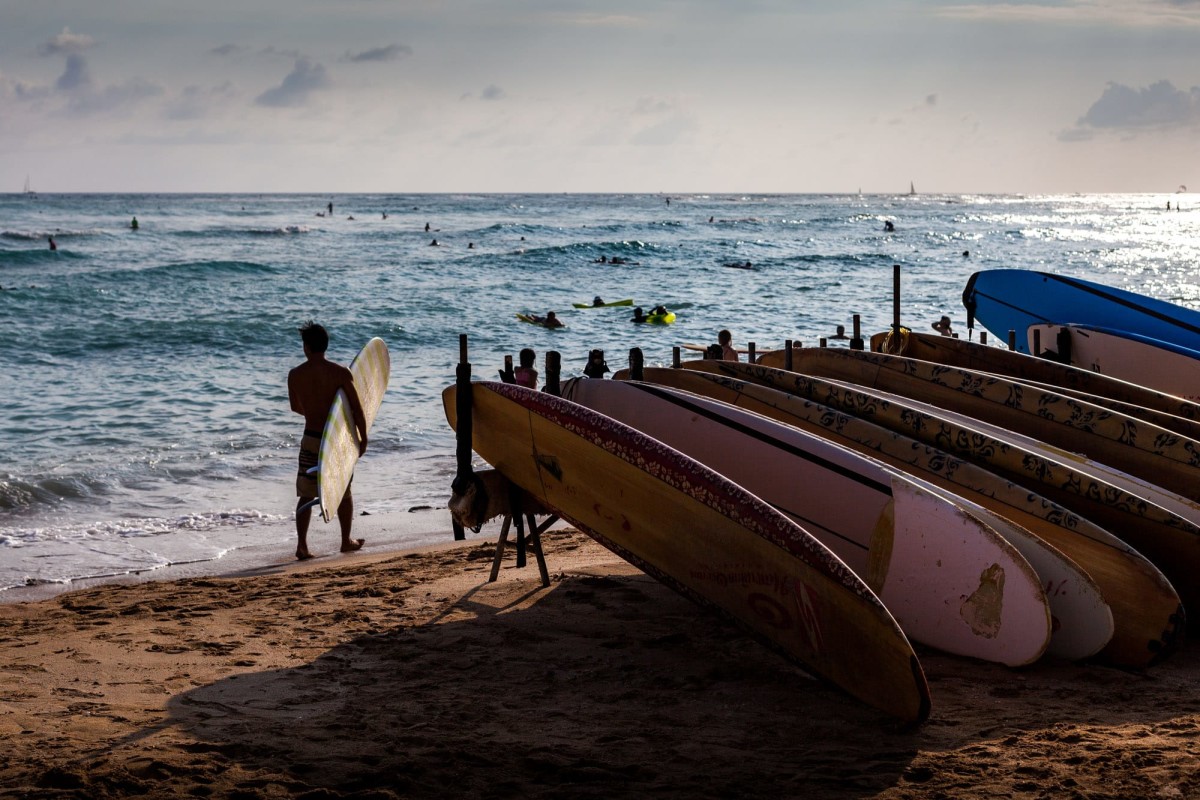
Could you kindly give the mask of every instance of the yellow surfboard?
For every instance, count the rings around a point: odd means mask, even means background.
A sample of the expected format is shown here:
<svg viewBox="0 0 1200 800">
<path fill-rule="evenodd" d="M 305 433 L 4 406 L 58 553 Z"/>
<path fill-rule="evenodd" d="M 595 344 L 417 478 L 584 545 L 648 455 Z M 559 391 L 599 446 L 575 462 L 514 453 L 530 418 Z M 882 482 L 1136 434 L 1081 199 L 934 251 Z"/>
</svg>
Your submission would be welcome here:
<svg viewBox="0 0 1200 800">
<path fill-rule="evenodd" d="M 924 674 L 907 638 L 879 599 L 853 571 L 797 524 L 714 471 L 632 428 L 566 400 L 513 385 L 477 381 L 472 384 L 473 448 L 504 476 L 614 552 L 689 597 L 726 613 L 748 630 L 802 664 L 804 668 L 872 706 L 906 722 L 917 723 L 929 716 L 929 694 Z M 456 386 L 442 393 L 449 424 L 457 426 Z"/>
</svg>

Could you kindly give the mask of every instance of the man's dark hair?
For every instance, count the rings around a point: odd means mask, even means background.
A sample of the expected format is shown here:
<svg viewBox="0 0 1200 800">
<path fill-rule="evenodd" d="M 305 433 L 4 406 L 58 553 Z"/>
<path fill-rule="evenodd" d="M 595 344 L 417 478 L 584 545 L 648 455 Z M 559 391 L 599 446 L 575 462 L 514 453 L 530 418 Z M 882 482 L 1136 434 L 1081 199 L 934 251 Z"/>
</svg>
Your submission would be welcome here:
<svg viewBox="0 0 1200 800">
<path fill-rule="evenodd" d="M 325 327 L 310 320 L 298 329 L 301 335 L 303 342 L 311 352 L 318 353 L 325 353 L 328 346 L 329 337 Z"/>
</svg>

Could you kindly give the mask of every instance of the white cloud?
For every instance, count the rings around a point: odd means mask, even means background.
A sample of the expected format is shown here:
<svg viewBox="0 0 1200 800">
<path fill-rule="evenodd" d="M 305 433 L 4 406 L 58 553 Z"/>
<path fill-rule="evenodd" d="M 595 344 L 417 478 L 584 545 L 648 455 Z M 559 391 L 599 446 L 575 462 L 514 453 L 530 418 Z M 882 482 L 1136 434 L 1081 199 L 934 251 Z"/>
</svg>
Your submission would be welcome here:
<svg viewBox="0 0 1200 800">
<path fill-rule="evenodd" d="M 94 39 L 88 35 L 74 34 L 65 26 L 61 33 L 39 46 L 38 51 L 41 56 L 52 56 L 78 54 L 94 45 Z"/>
<path fill-rule="evenodd" d="M 1200 4 L 1192 0 L 1066 0 L 1060 3 L 1042 2 L 1018 3 L 981 3 L 946 6 L 936 10 L 934 14 L 944 17 L 978 21 L 1022 22 L 1103 25 L 1130 28 L 1160 27 L 1165 28 L 1185 26 L 1200 27 Z"/>
<path fill-rule="evenodd" d="M 163 113 L 167 118 L 175 120 L 191 120 L 203 118 L 220 109 L 228 106 L 237 94 L 232 84 L 228 81 L 216 87 L 204 87 L 189 85 L 166 105 Z"/>
<path fill-rule="evenodd" d="M 297 107 L 305 105 L 315 91 L 326 88 L 330 85 L 330 80 L 323 65 L 302 57 L 296 60 L 294 67 L 279 86 L 269 89 L 258 96 L 255 100 L 256 105 L 271 107 Z"/>
</svg>

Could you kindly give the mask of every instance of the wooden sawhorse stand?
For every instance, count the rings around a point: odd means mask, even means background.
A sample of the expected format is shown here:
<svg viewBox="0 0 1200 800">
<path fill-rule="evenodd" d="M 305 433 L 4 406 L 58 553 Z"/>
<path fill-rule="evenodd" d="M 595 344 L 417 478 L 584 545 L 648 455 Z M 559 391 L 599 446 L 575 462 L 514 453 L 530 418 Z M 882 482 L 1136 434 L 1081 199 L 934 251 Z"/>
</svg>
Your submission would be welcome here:
<svg viewBox="0 0 1200 800">
<path fill-rule="evenodd" d="M 526 565 L 526 544 L 532 547 L 540 573 L 543 587 L 550 587 L 550 580 L 540 538 L 541 534 L 559 519 L 557 515 L 551 514 L 538 525 L 535 520 L 534 513 L 523 513 L 523 491 L 512 485 L 509 496 L 510 513 L 505 516 L 498 541 L 490 575 L 489 583 L 497 580 L 510 529 L 515 521 L 517 554 L 515 567 L 523 569 Z M 529 534 L 525 534 L 525 524 L 528 524 Z"/>
</svg>

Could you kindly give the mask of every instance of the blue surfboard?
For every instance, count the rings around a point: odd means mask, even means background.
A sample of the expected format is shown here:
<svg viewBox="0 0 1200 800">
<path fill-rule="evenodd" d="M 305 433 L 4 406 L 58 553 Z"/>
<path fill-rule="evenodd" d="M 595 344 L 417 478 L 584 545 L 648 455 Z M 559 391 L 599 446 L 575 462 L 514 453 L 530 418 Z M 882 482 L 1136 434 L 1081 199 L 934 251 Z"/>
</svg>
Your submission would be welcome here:
<svg viewBox="0 0 1200 800">
<path fill-rule="evenodd" d="M 1200 312 L 1191 309 L 1124 290 L 1076 278 L 1036 271 L 1012 269 L 978 271 L 970 277 L 963 293 L 963 302 L 968 314 L 968 327 L 973 328 L 976 319 L 1002 341 L 1007 341 L 1008 330 L 1017 331 L 1017 350 L 1029 353 L 1026 332 L 1031 324 L 1049 323 L 1118 330 L 1129 336 L 1137 336 L 1169 343 L 1192 350 L 1200 350 Z"/>
</svg>

